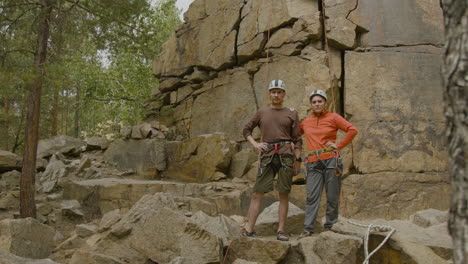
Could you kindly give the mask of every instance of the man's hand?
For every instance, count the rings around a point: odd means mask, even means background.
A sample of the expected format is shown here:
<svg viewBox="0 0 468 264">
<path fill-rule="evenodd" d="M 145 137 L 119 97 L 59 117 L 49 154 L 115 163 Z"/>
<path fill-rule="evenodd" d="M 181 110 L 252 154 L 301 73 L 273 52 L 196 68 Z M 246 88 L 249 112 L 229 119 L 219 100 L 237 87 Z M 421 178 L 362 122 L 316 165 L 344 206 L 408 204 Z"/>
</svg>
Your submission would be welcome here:
<svg viewBox="0 0 468 264">
<path fill-rule="evenodd" d="M 268 150 L 268 144 L 266 143 L 255 143 L 254 145 L 255 149 L 256 149 L 261 152 L 263 152 L 267 150 Z"/>
</svg>

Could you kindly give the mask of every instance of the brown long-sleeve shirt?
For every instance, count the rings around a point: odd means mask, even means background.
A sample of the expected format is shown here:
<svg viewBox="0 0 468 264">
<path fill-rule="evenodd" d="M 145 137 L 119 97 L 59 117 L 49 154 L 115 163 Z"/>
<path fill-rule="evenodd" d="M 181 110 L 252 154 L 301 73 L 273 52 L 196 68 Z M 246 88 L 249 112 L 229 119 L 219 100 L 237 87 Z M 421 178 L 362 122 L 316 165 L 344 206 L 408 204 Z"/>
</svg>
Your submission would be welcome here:
<svg viewBox="0 0 468 264">
<path fill-rule="evenodd" d="M 299 120 L 297 111 L 286 107 L 280 109 L 269 107 L 264 107 L 257 111 L 255 114 L 244 127 L 243 132 L 243 136 L 247 139 L 248 136 L 252 134 L 253 129 L 258 126 L 260 130 L 263 142 L 272 143 L 282 141 L 290 141 L 294 143 L 294 149 L 302 149 L 302 140 L 299 125 Z M 279 154 L 295 154 L 290 144 L 281 144 L 278 150 Z M 273 155 L 274 153 L 274 147 L 261 154 L 264 156 Z"/>
</svg>

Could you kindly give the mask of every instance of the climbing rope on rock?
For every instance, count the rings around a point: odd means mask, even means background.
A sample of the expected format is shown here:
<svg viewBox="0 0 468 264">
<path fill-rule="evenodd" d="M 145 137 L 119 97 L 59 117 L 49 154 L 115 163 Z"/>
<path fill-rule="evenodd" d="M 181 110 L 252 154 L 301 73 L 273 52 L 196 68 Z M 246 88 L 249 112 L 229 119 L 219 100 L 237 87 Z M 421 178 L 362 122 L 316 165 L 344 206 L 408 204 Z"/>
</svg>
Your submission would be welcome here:
<svg viewBox="0 0 468 264">
<path fill-rule="evenodd" d="M 364 249 L 365 259 L 362 264 L 368 264 L 372 255 L 374 255 L 386 242 L 392 235 L 397 230 L 393 227 L 388 225 L 381 225 L 369 224 L 367 225 L 354 222 L 350 220 L 348 220 L 348 222 L 356 226 L 367 228 L 366 234 L 364 238 Z M 384 240 L 369 254 L 368 251 L 368 247 L 369 237 L 371 232 L 389 232 L 386 236 Z"/>
</svg>

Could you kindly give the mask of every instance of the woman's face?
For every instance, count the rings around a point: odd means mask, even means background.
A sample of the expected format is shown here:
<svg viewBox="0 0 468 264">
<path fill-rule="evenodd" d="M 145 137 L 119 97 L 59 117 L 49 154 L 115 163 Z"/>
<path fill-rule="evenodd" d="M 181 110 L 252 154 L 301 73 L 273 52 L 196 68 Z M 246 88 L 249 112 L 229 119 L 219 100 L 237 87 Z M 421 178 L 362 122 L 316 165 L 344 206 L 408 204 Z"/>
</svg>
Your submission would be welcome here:
<svg viewBox="0 0 468 264">
<path fill-rule="evenodd" d="M 326 102 L 324 98 L 323 97 L 319 95 L 314 95 L 310 100 L 310 102 L 312 109 L 313 112 L 319 114 L 317 113 L 321 113 L 324 110 Z"/>
</svg>

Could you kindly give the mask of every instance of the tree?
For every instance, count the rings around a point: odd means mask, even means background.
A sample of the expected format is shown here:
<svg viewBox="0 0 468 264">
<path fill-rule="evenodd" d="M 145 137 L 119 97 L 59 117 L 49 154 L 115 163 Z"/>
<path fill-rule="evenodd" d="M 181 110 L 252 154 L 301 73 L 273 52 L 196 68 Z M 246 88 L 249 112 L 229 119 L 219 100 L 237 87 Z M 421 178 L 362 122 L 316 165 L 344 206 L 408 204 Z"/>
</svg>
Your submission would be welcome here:
<svg viewBox="0 0 468 264">
<path fill-rule="evenodd" d="M 454 246 L 453 257 L 455 264 L 463 264 L 468 263 L 468 174 L 467 166 L 468 156 L 468 78 L 468 2 L 465 0 L 441 0 L 444 16 L 445 32 L 446 38 L 445 49 L 445 57 L 443 71 L 445 91 L 444 95 L 446 120 L 447 124 L 449 163 L 449 173 L 451 178 L 452 188 L 452 192 L 451 205 L 449 217 L 449 230 L 452 237 Z"/>
<path fill-rule="evenodd" d="M 27 121 L 25 133 L 25 149 L 23 155 L 23 163 L 22 174 L 20 180 L 20 217 L 24 218 L 29 217 L 36 218 L 35 193 L 35 185 L 36 163 L 39 129 L 40 108 L 41 94 L 43 82 L 45 74 L 44 70 L 47 56 L 47 52 L 50 29 L 50 22 L 52 11 L 52 4 L 50 0 L 43 0 L 42 2 L 37 35 L 37 41 L 34 59 L 34 77 L 30 85 L 28 99 Z"/>
</svg>

